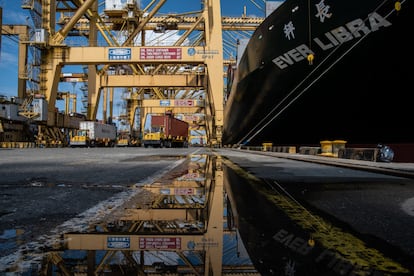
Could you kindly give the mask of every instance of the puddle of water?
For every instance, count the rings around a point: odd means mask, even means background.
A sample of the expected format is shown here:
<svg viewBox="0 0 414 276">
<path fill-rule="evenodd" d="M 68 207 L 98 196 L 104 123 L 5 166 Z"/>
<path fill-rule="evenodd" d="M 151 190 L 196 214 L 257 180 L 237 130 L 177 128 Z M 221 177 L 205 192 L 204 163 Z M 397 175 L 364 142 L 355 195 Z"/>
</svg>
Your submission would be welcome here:
<svg viewBox="0 0 414 276">
<path fill-rule="evenodd" d="M 62 269 L 69 273 L 87 273 L 93 263 L 95 272 L 116 273 L 122 268 L 123 273 L 136 273 L 141 270 L 147 273 L 192 273 L 204 275 L 211 269 L 216 276 L 225 273 L 247 272 L 251 275 L 259 275 L 250 259 L 234 221 L 235 210 L 230 207 L 224 182 L 221 160 L 215 156 L 201 155 L 188 156 L 187 168 L 170 172 L 174 179 L 168 182 L 156 182 L 149 185 L 136 185 L 131 189 L 141 189 L 142 193 L 132 198 L 135 202 L 128 202 L 121 208 L 115 210 L 109 219 L 105 219 L 100 223 L 89 227 L 90 231 L 65 233 L 60 244 L 55 245 L 57 251 L 45 252 L 43 260 L 36 265 L 31 264 L 27 270 L 41 269 L 47 265 L 52 272 Z"/>
<path fill-rule="evenodd" d="M 3 231 L 3 232 L 0 236 L 0 250 L 2 251 L 6 251 L 14 249 L 18 247 L 22 242 L 21 238 L 24 233 L 24 229 L 7 229 Z"/>
<path fill-rule="evenodd" d="M 211 271 L 216 275 L 227 273 L 247 273 L 253 275 L 409 275 L 413 272 L 373 244 L 372 237 L 368 239 L 333 220 L 303 208 L 299 203 L 254 178 L 218 157 L 205 155 L 194 155 L 189 157 L 185 168 L 181 167 L 171 172 L 169 180 L 143 184 L 138 183 L 133 188 L 142 191 L 108 215 L 102 216 L 100 223 L 81 227 L 82 231 L 63 233 L 63 240 L 59 239 L 54 251 L 40 249 L 50 247 L 41 243 L 29 249 L 35 252 L 33 262 L 38 261 L 36 265 L 27 266 L 26 270 L 35 273 L 47 266 L 53 271 L 64 270 L 69 273 L 91 273 L 91 269 L 99 273 L 113 273 L 136 274 L 140 271 L 147 273 L 172 273 L 204 275 Z M 11 230 L 2 234 L 4 248 L 18 241 L 18 235 Z M 412 201 L 407 201 L 403 207 L 407 210 L 412 210 Z M 43 251 L 43 260 L 38 262 L 39 251 Z"/>
<path fill-rule="evenodd" d="M 19 232 L 15 229 L 7 229 L 3 231 L 2 235 L 0 235 L 0 239 L 9 239 L 17 237 L 17 232 Z"/>
<path fill-rule="evenodd" d="M 390 244 L 373 236 L 357 232 L 349 226 L 343 223 L 338 219 L 328 216 L 323 212 L 307 207 L 307 203 L 298 201 L 278 186 L 250 175 L 230 162 L 225 162 L 225 173 L 233 193 L 232 206 L 237 206 L 238 216 L 243 219 L 238 220 L 238 228 L 253 262 L 258 270 L 262 274 L 291 275 L 413 275 L 414 271 L 411 258 Z M 289 182 L 289 189 L 297 188 L 294 183 Z"/>
</svg>

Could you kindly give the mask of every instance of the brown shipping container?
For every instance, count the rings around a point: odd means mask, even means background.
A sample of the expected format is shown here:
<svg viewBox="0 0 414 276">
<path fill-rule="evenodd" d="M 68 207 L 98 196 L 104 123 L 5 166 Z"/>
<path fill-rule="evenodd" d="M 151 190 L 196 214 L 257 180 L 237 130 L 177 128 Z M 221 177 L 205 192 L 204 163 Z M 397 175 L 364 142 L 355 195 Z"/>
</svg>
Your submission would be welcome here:
<svg viewBox="0 0 414 276">
<path fill-rule="evenodd" d="M 152 120 L 151 122 L 152 126 L 164 126 L 166 136 L 170 136 L 175 137 L 180 136 L 187 137 L 188 135 L 188 123 L 175 118 L 173 118 L 167 115 L 154 115 L 152 116 Z"/>
</svg>

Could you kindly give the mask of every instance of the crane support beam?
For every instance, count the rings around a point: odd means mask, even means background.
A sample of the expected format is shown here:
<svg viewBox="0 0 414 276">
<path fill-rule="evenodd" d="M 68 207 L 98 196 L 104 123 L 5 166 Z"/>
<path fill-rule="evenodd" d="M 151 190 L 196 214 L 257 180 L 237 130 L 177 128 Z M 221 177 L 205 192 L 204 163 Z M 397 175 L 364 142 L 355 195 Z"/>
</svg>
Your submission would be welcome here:
<svg viewBox="0 0 414 276">
<path fill-rule="evenodd" d="M 121 220 L 132 220 L 151 221 L 155 222 L 156 221 L 160 221 L 171 220 L 172 217 L 178 220 L 196 220 L 196 211 L 191 209 L 178 208 L 174 209 L 168 209 L 164 208 L 162 209 L 144 209 L 146 210 L 140 209 L 125 209 L 125 213 L 122 215 Z"/>
<path fill-rule="evenodd" d="M 196 87 L 200 88 L 205 86 L 206 75 L 190 74 L 185 75 L 107 75 L 101 76 L 100 83 L 101 87 Z"/>
<path fill-rule="evenodd" d="M 163 114 L 169 110 L 173 110 L 174 114 L 192 114 L 200 112 L 200 110 L 204 108 L 204 100 L 180 99 L 172 99 L 170 100 L 166 99 L 161 100 L 141 100 L 141 107 L 145 114 L 152 113 Z M 141 119 L 145 120 L 145 117 Z"/>
<path fill-rule="evenodd" d="M 238 30 L 242 30 L 245 28 L 249 28 L 253 27 L 256 28 L 262 23 L 264 19 L 260 17 L 221 17 L 222 26 L 223 30 L 231 29 L 236 26 Z M 150 19 L 147 25 L 148 27 L 152 23 L 177 23 L 177 29 L 182 30 L 186 29 L 189 24 L 197 23 L 198 17 L 192 16 L 194 17 L 186 16 L 185 17 L 179 16 L 170 15 L 166 16 L 155 16 Z M 205 28 L 200 25 L 200 30 Z"/>
<path fill-rule="evenodd" d="M 198 108 L 192 107 L 194 108 L 188 107 L 165 107 L 161 106 L 157 105 L 159 106 L 147 106 L 145 107 L 141 106 L 145 114 L 165 114 L 165 112 L 172 109 L 175 114 L 191 114 L 197 112 Z M 145 118 L 142 118 L 144 123 Z"/>
<path fill-rule="evenodd" d="M 22 99 L 26 97 L 25 91 L 26 93 L 26 81 L 28 77 L 27 74 L 27 59 L 28 45 L 22 42 L 29 40 L 29 26 L 25 25 L 1 25 L 1 32 L 0 36 L 3 35 L 16 35 L 19 37 L 18 56 L 18 97 Z"/>
<path fill-rule="evenodd" d="M 187 30 L 192 29 L 202 31 L 205 29 L 203 24 L 200 22 L 201 17 L 194 17 L 185 16 L 185 17 L 177 15 L 170 15 L 168 16 L 155 16 L 148 20 L 147 24 L 142 27 L 143 30 L 155 30 L 158 24 L 175 24 L 177 30 Z M 222 17 L 222 31 L 255 31 L 260 24 L 264 21 L 264 18 L 258 17 Z M 75 30 L 82 32 L 89 32 L 89 20 L 85 18 L 81 18 L 73 28 Z M 67 17 L 67 21 L 69 21 L 71 17 Z M 110 25 L 106 26 L 111 29 Z"/>
<path fill-rule="evenodd" d="M 214 56 L 218 58 L 221 51 L 221 46 L 213 51 L 208 51 L 203 47 L 186 47 L 164 46 L 148 46 L 142 47 L 136 46 L 132 47 L 80 47 L 60 48 L 63 52 L 53 58 L 60 59 L 60 63 L 68 65 L 91 64 L 123 64 L 140 63 L 145 64 L 164 63 L 175 62 L 173 63 L 192 64 L 198 65 L 196 64 L 204 63 L 206 59 L 210 59 Z M 221 61 L 220 68 L 223 68 L 223 63 Z M 221 71 L 221 77 L 223 76 Z"/>
<path fill-rule="evenodd" d="M 207 250 L 223 242 L 216 237 L 222 238 L 222 236 L 216 236 L 211 242 L 209 239 L 211 245 L 207 244 L 206 240 L 208 235 L 171 235 L 167 234 L 163 236 L 158 235 L 154 236 L 148 235 L 124 234 L 107 234 L 105 233 L 101 234 L 69 233 L 64 235 L 67 242 L 67 246 L 68 250 L 114 250 L 108 244 L 109 238 L 117 237 L 122 238 L 128 237 L 130 241 L 130 247 L 122 250 L 125 251 L 137 251 L 147 249 L 142 247 L 142 245 L 146 240 L 151 239 L 155 240 L 162 239 L 165 241 L 180 241 L 175 248 L 171 247 L 163 250 L 168 251 L 184 250 L 180 245 L 194 244 L 195 246 L 190 249 L 185 249 L 186 250 L 193 250 L 197 251 L 202 250 Z M 222 255 L 221 251 L 218 256 Z M 221 224 L 222 220 L 220 220 Z"/>
</svg>

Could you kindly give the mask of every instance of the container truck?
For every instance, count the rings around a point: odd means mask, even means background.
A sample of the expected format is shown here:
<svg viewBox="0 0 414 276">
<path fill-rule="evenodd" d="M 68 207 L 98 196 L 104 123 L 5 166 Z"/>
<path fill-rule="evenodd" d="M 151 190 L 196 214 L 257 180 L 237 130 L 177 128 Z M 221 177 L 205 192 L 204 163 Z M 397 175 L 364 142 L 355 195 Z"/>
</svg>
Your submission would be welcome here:
<svg viewBox="0 0 414 276">
<path fill-rule="evenodd" d="M 158 115 L 150 114 L 147 116 L 144 130 L 144 134 L 142 142 L 143 146 L 146 147 L 152 146 L 153 147 L 188 147 L 188 135 L 189 125 L 187 122 L 174 118 L 173 114 L 169 112 L 166 112 L 165 115 Z"/>
<path fill-rule="evenodd" d="M 118 131 L 116 145 L 118 147 L 126 147 L 130 146 L 131 137 L 130 136 L 129 131 L 124 131 Z"/>
<path fill-rule="evenodd" d="M 113 124 L 107 124 L 95 121 L 80 121 L 79 124 L 79 128 L 70 138 L 70 147 L 111 147 L 115 146 L 117 135 L 116 126 Z"/>
</svg>

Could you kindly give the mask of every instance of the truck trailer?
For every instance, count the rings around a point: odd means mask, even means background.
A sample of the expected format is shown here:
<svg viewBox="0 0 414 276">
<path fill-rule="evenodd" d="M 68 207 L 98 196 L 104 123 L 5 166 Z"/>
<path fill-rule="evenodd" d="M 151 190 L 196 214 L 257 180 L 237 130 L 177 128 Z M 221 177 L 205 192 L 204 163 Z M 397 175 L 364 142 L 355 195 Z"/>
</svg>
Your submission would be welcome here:
<svg viewBox="0 0 414 276">
<path fill-rule="evenodd" d="M 70 138 L 70 147 L 114 147 L 116 142 L 117 135 L 116 126 L 113 124 L 107 124 L 95 121 L 80 121 L 79 124 L 79 128 Z"/>
<path fill-rule="evenodd" d="M 144 147 L 165 147 L 169 148 L 176 147 L 188 147 L 188 136 L 189 124 L 186 122 L 178 119 L 174 117 L 172 113 L 167 112 L 165 115 L 158 115 L 150 114 L 147 116 L 142 143 Z"/>
</svg>

